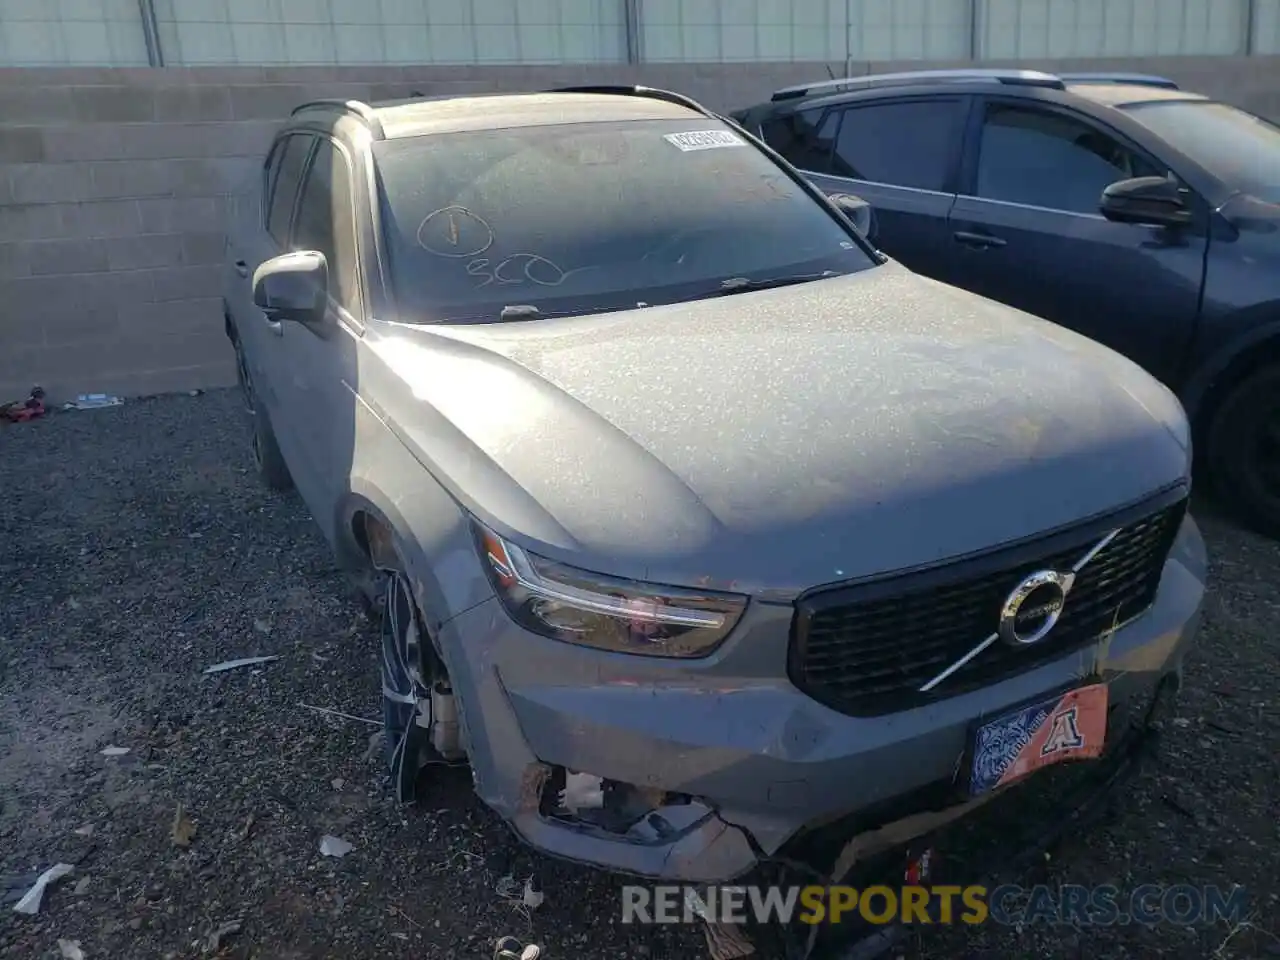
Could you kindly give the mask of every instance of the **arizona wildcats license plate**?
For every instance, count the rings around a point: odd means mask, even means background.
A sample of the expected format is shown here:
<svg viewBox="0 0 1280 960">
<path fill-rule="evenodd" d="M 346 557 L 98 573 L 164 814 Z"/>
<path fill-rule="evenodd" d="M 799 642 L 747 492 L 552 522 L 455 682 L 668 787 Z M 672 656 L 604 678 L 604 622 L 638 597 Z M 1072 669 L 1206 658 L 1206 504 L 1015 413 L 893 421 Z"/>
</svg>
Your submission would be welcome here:
<svg viewBox="0 0 1280 960">
<path fill-rule="evenodd" d="M 1016 710 L 981 725 L 974 735 L 969 787 L 973 796 L 1008 785 L 1042 768 L 1062 761 L 1097 758 L 1101 754 L 1106 736 L 1108 693 L 1106 684 L 1098 683 L 1070 691 L 1058 697 Z"/>
</svg>

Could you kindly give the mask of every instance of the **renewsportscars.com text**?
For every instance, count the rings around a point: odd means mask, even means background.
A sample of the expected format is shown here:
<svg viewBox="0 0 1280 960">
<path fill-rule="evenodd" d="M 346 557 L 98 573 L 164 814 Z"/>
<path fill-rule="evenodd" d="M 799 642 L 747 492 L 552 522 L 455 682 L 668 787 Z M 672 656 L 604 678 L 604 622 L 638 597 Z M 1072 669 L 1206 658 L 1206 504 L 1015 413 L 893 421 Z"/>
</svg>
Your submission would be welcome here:
<svg viewBox="0 0 1280 960">
<path fill-rule="evenodd" d="M 1002 925 L 1069 924 L 1078 926 L 1153 925 L 1164 923 L 1186 926 L 1224 922 L 1235 926 L 1246 917 L 1247 895 L 1242 887 L 1142 885 L 1126 892 L 1112 885 L 1089 887 L 1076 885 L 1023 887 L 1016 885 L 986 886 L 822 887 L 692 887 L 631 885 L 622 887 L 622 923 L 693 923 L 708 919 L 724 923 L 837 923 L 858 920 L 872 924 L 906 923 L 977 924 L 992 922 Z"/>
</svg>

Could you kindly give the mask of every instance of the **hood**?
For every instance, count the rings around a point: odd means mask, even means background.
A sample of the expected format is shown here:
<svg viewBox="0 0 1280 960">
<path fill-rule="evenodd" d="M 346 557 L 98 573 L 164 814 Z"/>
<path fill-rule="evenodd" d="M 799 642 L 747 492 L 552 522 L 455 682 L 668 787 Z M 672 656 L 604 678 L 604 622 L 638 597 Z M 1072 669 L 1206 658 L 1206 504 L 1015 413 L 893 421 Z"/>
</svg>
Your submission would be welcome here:
<svg viewBox="0 0 1280 960">
<path fill-rule="evenodd" d="M 893 263 L 863 273 L 790 287 L 593 317 L 457 327 L 396 327 L 370 343 L 406 396 L 389 417 L 407 443 L 468 508 L 535 551 L 585 568 L 662 583 L 697 584 L 759 595 L 791 595 L 807 587 L 915 567 L 1017 541 L 1129 505 L 1187 476 L 1186 421 L 1174 396 L 1135 365 L 1092 341 L 965 292 L 920 277 Z"/>
<path fill-rule="evenodd" d="M 1245 193 L 1237 193 L 1227 200 L 1219 209 L 1219 214 L 1232 226 L 1243 233 L 1249 234 L 1254 233 L 1266 235 L 1275 234 L 1280 227 L 1280 204 Z"/>
</svg>

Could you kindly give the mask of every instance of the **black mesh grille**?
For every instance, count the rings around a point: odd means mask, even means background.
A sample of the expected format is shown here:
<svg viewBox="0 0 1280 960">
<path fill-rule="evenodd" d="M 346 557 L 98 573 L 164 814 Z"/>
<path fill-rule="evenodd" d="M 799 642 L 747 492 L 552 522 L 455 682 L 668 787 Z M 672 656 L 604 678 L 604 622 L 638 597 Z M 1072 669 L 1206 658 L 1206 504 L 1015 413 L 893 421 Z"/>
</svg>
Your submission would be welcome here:
<svg viewBox="0 0 1280 960">
<path fill-rule="evenodd" d="M 1045 568 L 1068 571 L 1117 523 L 1091 523 L 1088 528 L 1056 535 L 1043 543 L 860 586 L 834 588 L 809 595 L 797 604 L 791 643 L 790 672 L 793 683 L 810 696 L 845 714 L 867 716 L 905 709 L 985 686 L 1091 643 L 1114 624 L 1126 622 L 1147 610 L 1153 603 L 1167 556 L 1186 510 L 1185 495 L 1173 503 L 1124 520 L 1119 533 L 1079 572 L 1058 624 L 1043 641 L 1020 649 L 997 642 L 926 694 L 918 690 L 995 631 L 999 610 L 1010 591 L 1027 575 Z"/>
</svg>

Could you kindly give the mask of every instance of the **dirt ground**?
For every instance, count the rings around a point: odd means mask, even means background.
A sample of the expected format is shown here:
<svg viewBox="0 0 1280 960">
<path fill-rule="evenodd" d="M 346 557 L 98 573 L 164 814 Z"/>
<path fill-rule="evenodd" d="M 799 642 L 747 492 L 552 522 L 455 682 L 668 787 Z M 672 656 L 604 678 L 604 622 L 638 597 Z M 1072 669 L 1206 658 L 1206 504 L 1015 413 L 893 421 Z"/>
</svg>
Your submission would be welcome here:
<svg viewBox="0 0 1280 960">
<path fill-rule="evenodd" d="M 275 959 L 491 957 L 493 939 L 512 933 L 564 960 L 691 959 L 705 956 L 697 930 L 620 925 L 618 880 L 558 865 L 547 872 L 544 904 L 527 918 L 494 893 L 510 843 L 505 828 L 471 797 L 465 770 L 445 771 L 427 803 L 403 810 L 384 791 L 370 741 L 379 707 L 372 626 L 360 616 L 300 502 L 267 494 L 250 471 L 245 431 L 234 394 L 221 392 L 55 416 L 0 431 L 0 832 L 0 896 L 56 862 L 75 863 L 75 873 L 51 887 L 37 917 L 0 909 L 0 957 L 59 957 L 58 940 L 78 941 L 86 958 L 183 958 L 214 954 Z M 1050 883 L 1242 884 L 1250 895 L 1251 922 L 1235 928 L 956 929 L 926 932 L 906 946 L 907 957 L 1226 958 L 1280 956 L 1280 803 L 1280 546 L 1238 531 L 1200 509 L 1213 557 L 1213 589 L 1170 743 L 1129 789 L 1120 814 L 1056 851 L 1041 878 Z M 205 666 L 257 654 L 281 658 L 258 667 L 205 676 Z M 355 847 L 343 860 L 319 856 L 322 835 L 338 835 Z M 195 832 L 186 847 L 173 843 L 178 805 Z M 240 924 L 215 952 L 208 935 L 233 920 Z M 343 711 L 358 720 L 321 715 L 302 704 Z M 122 757 L 103 756 L 108 746 L 129 748 Z"/>
</svg>

